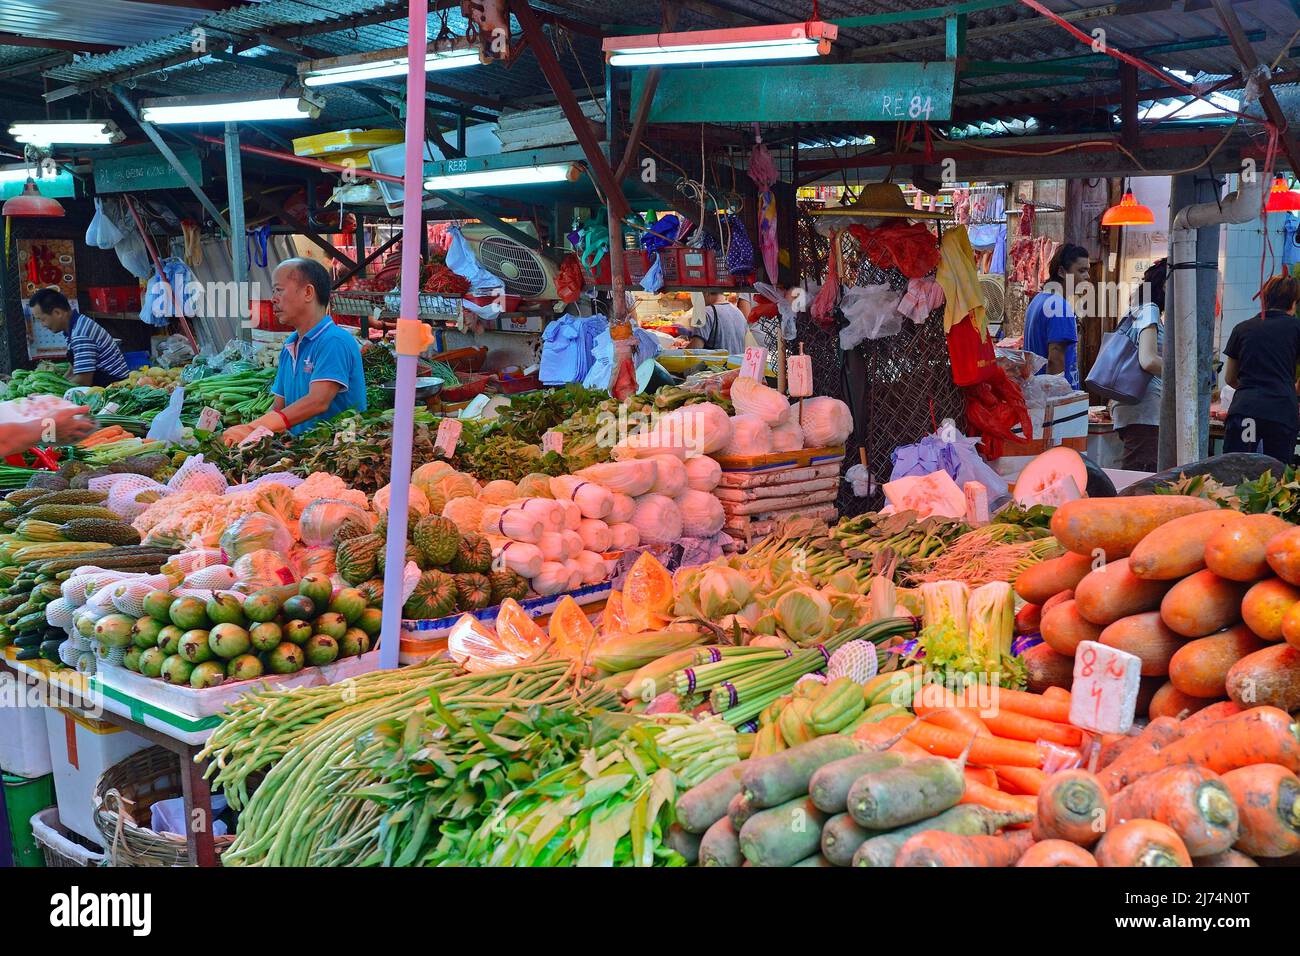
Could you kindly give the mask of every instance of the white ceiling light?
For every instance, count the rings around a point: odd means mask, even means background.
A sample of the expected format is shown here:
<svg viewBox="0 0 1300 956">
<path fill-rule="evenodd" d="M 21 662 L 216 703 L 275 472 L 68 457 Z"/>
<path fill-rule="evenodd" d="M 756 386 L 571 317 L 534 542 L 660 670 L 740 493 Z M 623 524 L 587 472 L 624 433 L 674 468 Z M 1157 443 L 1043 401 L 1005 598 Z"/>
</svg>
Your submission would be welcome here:
<svg viewBox="0 0 1300 956">
<path fill-rule="evenodd" d="M 59 144 L 88 145 L 107 145 L 121 142 L 126 136 L 112 120 L 56 120 L 52 121 L 16 121 L 10 124 L 8 132 L 17 142 L 43 147 Z"/>
<path fill-rule="evenodd" d="M 302 91 L 301 93 L 268 92 L 235 99 L 229 94 L 216 94 L 162 98 L 145 100 L 141 106 L 141 120 L 156 124 L 177 124 L 243 122 L 295 119 L 316 119 L 324 105 L 324 100 L 317 94 Z"/>
<path fill-rule="evenodd" d="M 561 163 L 488 170 L 434 176 L 425 180 L 424 187 L 432 191 L 473 189 L 500 186 L 527 185 L 574 181 L 581 176 L 581 167 L 574 163 Z"/>
<path fill-rule="evenodd" d="M 25 166 L 11 166 L 0 168 L 0 185 L 11 183 L 22 183 L 31 177 L 36 177 L 40 175 L 40 171 L 24 165 Z"/>
<path fill-rule="evenodd" d="M 796 59 L 829 54 L 838 32 L 837 25 L 818 21 L 755 27 L 605 38 L 602 45 L 610 65 L 623 67 Z"/>
<path fill-rule="evenodd" d="M 402 76 L 408 73 L 409 57 L 404 46 L 391 49 L 310 61 L 299 64 L 298 69 L 303 84 L 312 87 Z M 428 50 L 425 61 L 426 72 L 446 70 L 474 66 L 480 63 L 478 48 L 459 42 L 456 46 Z"/>
</svg>

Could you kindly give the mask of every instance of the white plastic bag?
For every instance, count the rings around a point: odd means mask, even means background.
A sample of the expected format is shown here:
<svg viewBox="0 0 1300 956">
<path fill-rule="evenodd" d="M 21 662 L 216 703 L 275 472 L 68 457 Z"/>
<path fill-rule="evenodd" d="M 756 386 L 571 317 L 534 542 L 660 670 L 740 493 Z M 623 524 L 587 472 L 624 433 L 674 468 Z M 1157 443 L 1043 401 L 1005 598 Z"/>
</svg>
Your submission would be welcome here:
<svg viewBox="0 0 1300 956">
<path fill-rule="evenodd" d="M 904 317 L 896 310 L 902 295 L 885 284 L 853 287 L 846 291 L 840 305 L 840 309 L 849 324 L 840 331 L 840 345 L 842 350 L 849 350 L 868 339 L 878 339 L 896 335 L 902 328 Z"/>
<path fill-rule="evenodd" d="M 125 233 L 122 239 L 113 248 L 122 266 L 137 279 L 145 279 L 151 277 L 154 271 L 148 251 L 141 237 L 137 231 L 132 230 Z"/>
<path fill-rule="evenodd" d="M 95 202 L 96 211 L 87 230 L 85 238 L 87 244 L 93 247 L 106 250 L 114 247 L 123 240 L 124 235 L 105 213 L 102 199 L 96 197 Z"/>
<path fill-rule="evenodd" d="M 181 423 L 180 417 L 184 398 L 184 387 L 177 387 L 172 394 L 167 407 L 153 419 L 146 437 L 151 440 L 157 440 L 169 443 L 179 443 L 183 438 L 184 427 Z"/>
<path fill-rule="evenodd" d="M 472 290 L 476 291 L 503 288 L 502 280 L 482 266 L 459 228 L 453 226 L 449 231 L 451 237 L 449 246 L 445 259 L 446 266 L 454 272 L 469 281 Z"/>
</svg>

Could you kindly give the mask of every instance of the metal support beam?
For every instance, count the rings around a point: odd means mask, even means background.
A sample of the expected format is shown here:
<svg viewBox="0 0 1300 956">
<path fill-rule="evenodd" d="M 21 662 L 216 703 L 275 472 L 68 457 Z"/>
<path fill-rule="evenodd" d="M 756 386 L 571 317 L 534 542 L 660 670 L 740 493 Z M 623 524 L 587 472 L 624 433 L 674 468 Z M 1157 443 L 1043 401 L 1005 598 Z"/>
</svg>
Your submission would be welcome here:
<svg viewBox="0 0 1300 956">
<path fill-rule="evenodd" d="M 0 80 L 8 79 L 60 66 L 70 62 L 73 58 L 69 52 L 62 52 L 19 63 L 0 70 Z"/>
<path fill-rule="evenodd" d="M 307 223 L 299 219 L 292 217 L 282 209 L 276 210 L 276 215 L 295 230 L 296 234 L 302 235 L 325 252 L 342 262 L 346 268 L 351 269 L 355 268 L 357 264 L 350 256 L 339 249 L 322 236 Z"/>
<path fill-rule="evenodd" d="M 163 139 L 153 124 L 143 121 L 135 105 L 118 87 L 114 86 L 111 90 L 129 116 L 142 130 L 223 231 L 228 235 L 233 235 L 231 224 L 207 195 L 199 183 L 195 181 L 168 144 Z"/>
<path fill-rule="evenodd" d="M 582 148 L 596 183 L 604 194 L 612 213 L 621 220 L 630 213 L 630 208 L 610 165 L 594 135 L 550 42 L 536 16 L 525 0 L 511 0 L 510 7 L 518 20 L 542 71 L 552 89 Z"/>
<path fill-rule="evenodd" d="M 1120 65 L 1121 97 L 1121 141 L 1126 148 L 1133 149 L 1138 147 L 1140 138 L 1138 120 L 1138 82 L 1137 69 L 1133 65 L 1125 63 Z"/>
<path fill-rule="evenodd" d="M 937 33 L 926 36 L 863 47 L 853 51 L 849 60 L 874 59 L 882 55 L 940 46 L 945 43 L 947 33 Z M 967 39 L 977 39 L 1040 28 L 1051 24 L 1044 22 L 1041 18 L 1027 17 L 1006 22 L 970 29 L 967 34 Z M 1105 6 L 1071 11 L 1061 14 L 1062 18 L 1072 23 L 1116 15 L 1116 4 L 1109 4 Z"/>
<path fill-rule="evenodd" d="M 635 162 L 645 128 L 648 122 L 650 109 L 662 71 L 662 67 L 652 67 L 647 75 L 622 158 L 615 173 L 615 178 L 620 184 L 625 179 Z M 664 7 L 661 31 L 666 33 L 674 30 L 677 20 L 677 9 L 670 5 Z M 607 94 L 607 104 L 612 104 L 613 98 Z M 609 116 L 613 115 L 612 106 L 607 106 Z M 612 147 L 613 138 L 608 137 Z"/>
<path fill-rule="evenodd" d="M 945 60 L 955 60 L 965 56 L 966 50 L 967 28 L 967 15 L 963 13 L 954 13 L 945 18 Z"/>
<path fill-rule="evenodd" d="M 12 46 L 59 50 L 71 52 L 100 53 L 113 52 L 121 48 L 121 45 L 99 44 L 50 38 L 32 37 L 8 33 L 0 33 L 0 46 Z"/>
<path fill-rule="evenodd" d="M 962 63 L 961 71 L 963 75 L 974 76 L 1021 74 L 1076 77 L 1091 80 L 1113 77 L 1116 73 L 1115 68 L 1110 68 L 1098 63 L 1094 64 L 1083 63 L 1069 64 L 1052 61 L 1044 62 L 1028 62 L 967 60 Z"/>
<path fill-rule="evenodd" d="M 229 217 L 231 226 L 229 236 L 233 278 L 239 291 L 240 318 L 244 320 L 244 294 L 248 280 L 248 262 L 244 215 L 244 196 L 239 132 L 238 123 L 226 122 L 224 132 L 224 146 Z M 251 341 L 251 321 L 241 321 L 239 334 L 242 341 Z"/>
<path fill-rule="evenodd" d="M 531 249 L 541 251 L 541 245 L 539 240 L 513 225 L 506 222 L 493 212 L 475 200 L 466 197 L 463 193 L 454 191 L 431 190 L 428 194 L 443 200 L 448 204 L 465 212 L 470 216 L 486 223 Z"/>
<path fill-rule="evenodd" d="M 1294 136 L 1288 134 L 1288 121 L 1271 87 L 1272 78 L 1267 76 L 1267 67 L 1262 68 L 1254 48 L 1248 40 L 1232 6 L 1227 0 L 1211 0 L 1212 5 L 1219 16 L 1230 38 L 1244 75 L 1251 76 L 1258 72 L 1265 74 L 1261 79 L 1258 92 L 1260 105 L 1268 119 L 1277 128 L 1279 144 L 1290 163 L 1292 170 L 1300 174 L 1300 145 Z"/>
<path fill-rule="evenodd" d="M 971 13 L 1016 5 L 1017 0 L 971 0 L 960 4 L 903 10 L 894 12 L 828 19 L 842 29 L 849 29 L 935 19 L 946 19 Z"/>
</svg>

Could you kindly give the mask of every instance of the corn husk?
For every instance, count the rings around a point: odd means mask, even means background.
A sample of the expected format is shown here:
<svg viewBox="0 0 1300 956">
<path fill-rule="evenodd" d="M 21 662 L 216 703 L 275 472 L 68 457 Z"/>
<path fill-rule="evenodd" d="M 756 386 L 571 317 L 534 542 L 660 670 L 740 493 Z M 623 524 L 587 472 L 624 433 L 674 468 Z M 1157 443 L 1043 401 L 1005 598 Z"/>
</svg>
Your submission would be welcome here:
<svg viewBox="0 0 1300 956">
<path fill-rule="evenodd" d="M 612 673 L 639 668 L 652 661 L 672 653 L 704 643 L 707 637 L 707 632 L 695 626 L 678 626 L 661 630 L 613 634 L 607 636 L 597 647 L 590 661 L 595 667 L 605 672 Z"/>
</svg>

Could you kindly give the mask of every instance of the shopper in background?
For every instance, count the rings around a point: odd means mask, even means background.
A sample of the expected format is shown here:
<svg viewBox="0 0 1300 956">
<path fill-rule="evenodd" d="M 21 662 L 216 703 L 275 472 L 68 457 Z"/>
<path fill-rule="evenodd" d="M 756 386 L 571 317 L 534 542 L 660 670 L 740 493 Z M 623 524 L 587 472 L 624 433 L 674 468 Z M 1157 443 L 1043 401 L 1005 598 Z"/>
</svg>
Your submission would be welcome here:
<svg viewBox="0 0 1300 956">
<path fill-rule="evenodd" d="M 1123 443 L 1122 467 L 1128 470 L 1154 472 L 1158 466 L 1159 432 L 1161 417 L 1163 327 L 1162 316 L 1165 306 L 1165 291 L 1168 272 L 1166 259 L 1160 259 L 1146 270 L 1126 317 L 1132 317 L 1126 334 L 1137 347 L 1139 365 L 1152 376 L 1141 399 L 1131 404 L 1111 402 L 1112 420 Z"/>
<path fill-rule="evenodd" d="M 68 341 L 68 356 L 71 367 L 69 379 L 82 386 L 105 386 L 126 378 L 129 370 L 123 352 L 111 335 L 93 320 L 72 307 L 68 299 L 58 289 L 44 288 L 35 292 L 28 301 L 32 317 L 52 332 L 65 334 Z"/>
<path fill-rule="evenodd" d="M 1090 281 L 1088 251 L 1080 246 L 1067 243 L 1060 247 L 1049 263 L 1049 279 L 1040 292 L 1032 299 L 1027 307 L 1024 328 L 1024 349 L 1046 358 L 1047 364 L 1038 374 L 1063 375 L 1074 389 L 1081 388 L 1077 356 L 1077 320 L 1068 298 L 1079 284 Z"/>
<path fill-rule="evenodd" d="M 317 423 L 349 409 L 366 410 L 366 392 L 359 341 L 335 323 L 327 311 L 331 287 L 329 272 L 317 261 L 300 257 L 283 261 L 273 272 L 272 306 L 275 317 L 295 330 L 286 341 L 278 360 L 276 378 L 270 390 L 275 397 L 271 411 L 252 422 L 227 429 L 222 436 L 227 446 L 240 442 L 260 426 L 274 433 L 288 431 L 299 435 Z"/>
<path fill-rule="evenodd" d="M 704 325 L 697 329 L 690 340 L 689 349 L 725 350 L 731 354 L 743 354 L 745 349 L 745 337 L 748 326 L 745 316 L 737 306 L 727 301 L 723 293 L 706 293 Z"/>
<path fill-rule="evenodd" d="M 1297 361 L 1300 357 L 1300 318 L 1296 317 L 1297 302 L 1300 298 L 1300 280 L 1289 276 L 1273 276 L 1261 290 L 1263 314 L 1243 321 L 1234 328 L 1224 351 L 1226 357 L 1225 382 L 1235 390 L 1225 425 L 1224 452 L 1262 452 L 1287 464 L 1292 462 L 1300 429 L 1300 384 L 1297 380 Z"/>
</svg>

